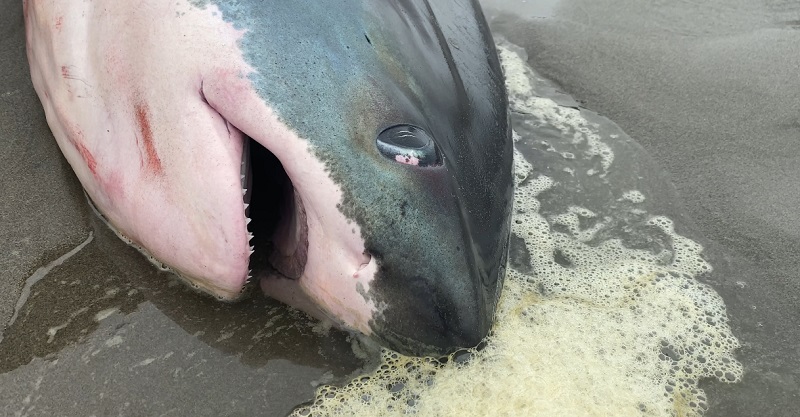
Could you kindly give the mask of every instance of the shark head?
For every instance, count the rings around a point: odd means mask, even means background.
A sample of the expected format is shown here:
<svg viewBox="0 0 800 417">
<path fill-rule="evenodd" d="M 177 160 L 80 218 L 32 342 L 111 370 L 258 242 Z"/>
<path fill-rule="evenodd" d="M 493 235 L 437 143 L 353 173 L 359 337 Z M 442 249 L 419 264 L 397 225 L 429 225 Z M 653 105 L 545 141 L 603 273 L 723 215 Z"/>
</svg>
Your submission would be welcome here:
<svg viewBox="0 0 800 417">
<path fill-rule="evenodd" d="M 72 11 L 74 20 L 84 19 L 82 37 L 96 29 L 99 40 L 71 72 L 88 75 L 95 103 L 75 105 L 76 84 L 51 66 L 71 59 L 55 41 L 44 42 L 48 10 L 26 8 L 29 50 L 33 78 L 55 137 L 95 205 L 117 231 L 152 258 L 200 288 L 223 299 L 236 299 L 248 280 L 258 281 L 264 293 L 347 329 L 359 331 L 400 352 L 415 355 L 440 355 L 477 344 L 489 333 L 504 277 L 512 199 L 512 148 L 503 78 L 492 40 L 477 2 L 403 0 L 394 2 L 346 1 L 333 8 L 316 1 L 274 2 L 187 1 L 183 15 L 160 17 L 157 8 L 117 5 L 117 13 L 102 13 L 91 5 Z M 117 24 L 115 17 L 134 14 L 142 26 Z"/>
</svg>

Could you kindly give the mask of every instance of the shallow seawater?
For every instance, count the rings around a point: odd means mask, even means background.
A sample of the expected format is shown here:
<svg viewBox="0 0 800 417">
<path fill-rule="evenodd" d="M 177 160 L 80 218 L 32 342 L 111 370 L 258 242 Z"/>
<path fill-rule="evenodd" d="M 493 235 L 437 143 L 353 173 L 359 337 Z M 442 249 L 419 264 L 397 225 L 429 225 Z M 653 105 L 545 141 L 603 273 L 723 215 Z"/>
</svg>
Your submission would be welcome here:
<svg viewBox="0 0 800 417">
<path fill-rule="evenodd" d="M 516 183 L 511 263 L 494 328 L 484 347 L 456 354 L 447 361 L 404 357 L 392 352 L 384 352 L 382 365 L 375 372 L 355 379 L 345 386 L 322 386 L 313 405 L 295 410 L 295 416 L 404 415 L 509 415 L 682 416 L 703 415 L 709 402 L 698 383 L 709 378 L 733 384 L 742 378 L 742 366 L 733 355 L 740 344 L 731 332 L 723 300 L 712 288 L 700 281 L 712 271 L 699 244 L 678 232 L 661 201 L 674 195 L 643 150 L 611 121 L 577 106 L 576 102 L 533 73 L 522 50 L 501 39 L 499 46 L 510 96 L 516 145 L 515 162 Z"/>
</svg>

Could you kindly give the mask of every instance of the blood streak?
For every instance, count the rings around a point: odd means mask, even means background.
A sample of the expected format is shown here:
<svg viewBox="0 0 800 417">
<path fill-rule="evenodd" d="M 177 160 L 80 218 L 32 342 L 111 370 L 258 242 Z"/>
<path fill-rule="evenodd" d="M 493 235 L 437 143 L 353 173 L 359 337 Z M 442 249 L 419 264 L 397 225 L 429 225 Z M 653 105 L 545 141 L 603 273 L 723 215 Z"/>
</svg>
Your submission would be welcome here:
<svg viewBox="0 0 800 417">
<path fill-rule="evenodd" d="M 143 144 L 147 170 L 150 173 L 159 175 L 163 174 L 163 169 L 160 158 L 157 153 L 153 140 L 153 135 L 147 106 L 143 104 L 135 104 L 135 112 L 137 123 L 139 127 Z"/>
<path fill-rule="evenodd" d="M 93 175 L 97 176 L 97 170 L 96 172 L 97 163 L 94 157 L 91 153 L 82 143 L 76 142 L 75 144 L 79 152 L 83 158 L 86 162 L 88 167 Z"/>
<path fill-rule="evenodd" d="M 55 19 L 55 28 L 59 31 L 61 30 L 63 23 L 63 16 L 60 16 Z"/>
<path fill-rule="evenodd" d="M 87 166 L 91 172 L 96 178 L 97 175 L 97 164 L 96 160 L 93 155 L 83 143 L 83 133 L 79 128 L 73 127 L 71 132 L 67 135 L 70 142 L 77 150 L 86 163 Z"/>
</svg>

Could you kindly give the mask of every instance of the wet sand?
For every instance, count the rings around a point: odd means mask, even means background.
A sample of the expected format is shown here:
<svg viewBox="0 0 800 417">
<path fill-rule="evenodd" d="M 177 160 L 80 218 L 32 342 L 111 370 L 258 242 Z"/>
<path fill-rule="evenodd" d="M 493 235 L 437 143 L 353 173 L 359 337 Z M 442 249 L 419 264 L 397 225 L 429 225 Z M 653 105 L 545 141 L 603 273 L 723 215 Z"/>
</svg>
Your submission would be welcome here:
<svg viewBox="0 0 800 417">
<path fill-rule="evenodd" d="M 800 4 L 789 1 L 752 2 L 741 0 L 679 1 L 656 4 L 631 0 L 572 0 L 541 2 L 535 7 L 519 1 L 494 0 L 494 30 L 526 49 L 533 67 L 583 104 L 616 122 L 667 170 L 681 197 L 680 203 L 693 221 L 688 229 L 705 244 L 716 271 L 710 282 L 725 299 L 733 329 L 743 345 L 738 356 L 745 366 L 745 382 L 736 385 L 708 384 L 711 416 L 795 416 L 800 404 L 800 257 L 800 189 L 795 179 L 800 178 L 800 60 Z"/>
</svg>

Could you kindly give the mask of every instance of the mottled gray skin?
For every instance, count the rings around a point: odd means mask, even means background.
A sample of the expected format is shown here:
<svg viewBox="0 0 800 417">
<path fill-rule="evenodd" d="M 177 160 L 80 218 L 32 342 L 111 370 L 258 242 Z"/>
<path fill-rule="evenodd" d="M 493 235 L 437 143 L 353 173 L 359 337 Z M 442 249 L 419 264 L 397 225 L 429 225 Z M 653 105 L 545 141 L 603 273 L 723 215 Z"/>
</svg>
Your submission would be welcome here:
<svg viewBox="0 0 800 417">
<path fill-rule="evenodd" d="M 411 354 L 438 354 L 477 344 L 489 331 L 504 275 L 512 194 L 512 150 L 503 77 L 487 25 L 476 1 L 456 0 L 345 1 L 333 2 L 306 0 L 290 1 L 199 1 L 198 6 L 217 4 L 225 20 L 247 31 L 240 44 L 246 60 L 257 72 L 250 77 L 263 100 L 276 110 L 283 122 L 307 139 L 345 195 L 340 210 L 359 226 L 369 254 L 378 260 L 379 274 L 366 296 L 387 307 L 380 316 L 369 324 L 379 340 L 391 347 Z M 389 160 L 376 151 L 376 136 L 385 128 L 398 124 L 411 124 L 425 129 L 434 138 L 444 162 L 440 167 L 412 167 Z"/>
</svg>

